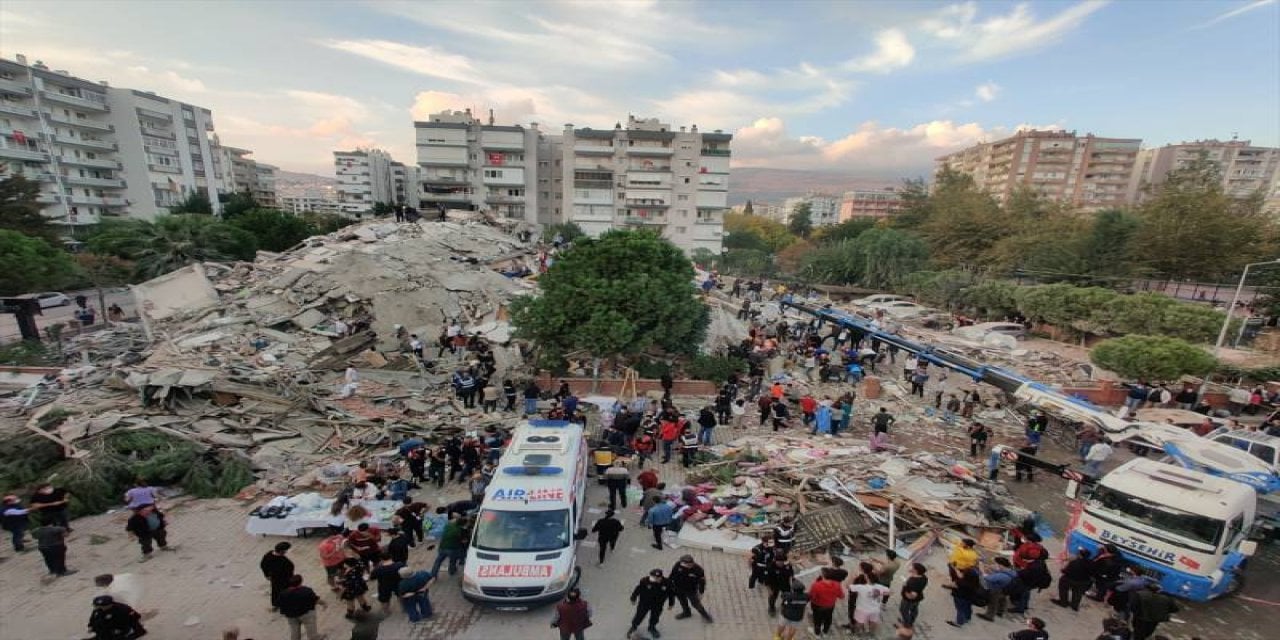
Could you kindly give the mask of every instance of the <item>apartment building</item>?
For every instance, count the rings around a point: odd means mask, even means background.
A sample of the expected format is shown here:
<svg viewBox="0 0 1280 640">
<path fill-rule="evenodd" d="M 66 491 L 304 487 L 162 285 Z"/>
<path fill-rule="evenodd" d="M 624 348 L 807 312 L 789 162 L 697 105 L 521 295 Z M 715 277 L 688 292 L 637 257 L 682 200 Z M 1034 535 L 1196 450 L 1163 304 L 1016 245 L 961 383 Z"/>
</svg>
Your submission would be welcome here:
<svg viewBox="0 0 1280 640">
<path fill-rule="evenodd" d="M 1253 146 L 1249 140 L 1237 140 L 1221 141 L 1214 139 L 1179 143 L 1156 148 L 1142 150 L 1139 155 L 1140 179 L 1143 188 L 1138 193 L 1139 202 L 1149 196 L 1145 187 L 1157 186 L 1164 182 L 1168 173 L 1185 165 L 1203 155 L 1217 164 L 1222 176 L 1222 186 L 1230 196 L 1244 198 L 1261 190 L 1271 199 L 1280 197 L 1280 193 L 1272 193 L 1280 177 L 1280 148 Z"/>
<path fill-rule="evenodd" d="M 410 165 L 393 161 L 391 165 L 392 181 L 392 204 L 403 205 L 417 209 L 420 205 L 421 177 L 421 169 L 416 164 Z"/>
<path fill-rule="evenodd" d="M 807 203 L 810 208 L 810 217 L 812 228 L 837 224 L 840 220 L 840 213 L 841 199 L 832 195 L 817 193 L 811 193 L 804 196 L 786 198 L 782 204 L 782 208 L 785 213 L 782 221 L 788 224 L 797 206 Z"/>
<path fill-rule="evenodd" d="M 218 171 L 222 172 L 225 188 L 221 193 L 247 193 L 262 207 L 277 207 L 279 203 L 276 185 L 278 167 L 259 162 L 250 157 L 254 153 L 249 150 L 234 147 L 217 145 L 215 140 Z"/>
<path fill-rule="evenodd" d="M 1049 199 L 1088 211 L 1126 205 L 1133 201 L 1139 185 L 1138 156 L 1142 140 L 1097 137 L 1093 135 L 1077 136 L 1075 132 L 1025 130 L 998 141 L 979 144 L 936 159 L 938 171 L 946 167 L 971 175 L 977 184 L 1003 202 L 1020 186 L 1026 186 Z"/>
<path fill-rule="evenodd" d="M 885 218 L 901 210 L 904 204 L 901 198 L 901 194 L 894 186 L 878 189 L 856 189 L 844 193 L 841 201 L 839 213 L 839 221 L 843 222 L 856 218 L 873 218 L 878 219 Z"/>
<path fill-rule="evenodd" d="M 432 115 L 425 121 L 415 122 L 420 208 L 444 211 L 449 209 L 486 210 L 499 217 L 537 223 L 539 210 L 536 179 L 540 134 L 535 123 L 532 127 L 495 125 L 491 114 L 486 125 L 467 111 L 446 111 Z"/>
<path fill-rule="evenodd" d="M 338 214 L 342 212 L 341 205 L 334 192 L 317 192 L 308 191 L 288 194 L 278 194 L 279 205 L 281 209 L 295 214 L 310 213 L 327 213 Z"/>
<path fill-rule="evenodd" d="M 14 60 L 0 59 L 0 175 L 20 173 L 41 183 L 40 199 L 45 217 L 68 228 L 99 223 L 105 218 L 126 217 L 149 219 L 165 213 L 192 194 L 201 194 L 209 198 L 216 214 L 219 210 L 218 194 L 237 190 L 226 148 L 220 147 L 210 110 L 149 92 L 107 86 L 107 82 L 92 82 L 17 55 Z M 257 193 L 265 204 L 273 204 L 273 168 L 263 164 L 263 170 L 250 169 L 243 189 Z"/>
<path fill-rule="evenodd" d="M 149 219 L 166 214 L 193 193 L 199 193 L 210 199 L 215 214 L 221 212 L 217 194 L 227 192 L 228 188 L 218 164 L 212 160 L 218 152 L 211 112 L 206 109 L 147 92 L 120 88 L 108 88 L 108 99 L 112 108 L 107 119 L 114 128 L 120 149 L 119 160 L 128 179 L 124 187 L 124 196 L 128 202 L 130 216 Z"/>
<path fill-rule="evenodd" d="M 579 225 L 586 233 L 594 236 L 614 228 L 645 228 L 655 230 L 688 253 L 700 248 L 719 253 L 722 245 L 723 215 L 727 208 L 731 135 L 720 131 L 701 133 L 695 126 L 676 129 L 656 119 L 641 119 L 630 115 L 624 128 L 620 122 L 612 129 L 577 129 L 567 124 L 560 139 L 560 155 L 552 159 L 561 166 L 549 168 L 561 179 L 556 216 Z M 548 182 L 549 191 L 556 191 L 554 182 Z"/>
<path fill-rule="evenodd" d="M 344 213 L 357 216 L 372 213 L 375 203 L 392 204 L 396 202 L 392 160 L 390 155 L 382 150 L 370 148 L 334 152 L 335 176 L 338 182 L 336 191 L 339 202 Z"/>
</svg>

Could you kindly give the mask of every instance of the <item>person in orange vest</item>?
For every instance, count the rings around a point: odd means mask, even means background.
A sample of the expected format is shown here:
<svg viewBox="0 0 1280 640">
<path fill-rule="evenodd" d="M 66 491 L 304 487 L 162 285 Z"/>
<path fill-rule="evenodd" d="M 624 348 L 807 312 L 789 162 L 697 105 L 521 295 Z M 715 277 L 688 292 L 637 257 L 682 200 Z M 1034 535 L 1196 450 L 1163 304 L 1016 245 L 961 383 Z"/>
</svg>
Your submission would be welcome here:
<svg viewBox="0 0 1280 640">
<path fill-rule="evenodd" d="M 801 398 L 799 402 L 802 413 L 802 422 L 803 426 L 807 427 L 814 421 L 818 403 L 811 393 L 807 392 Z"/>
<path fill-rule="evenodd" d="M 632 445 L 633 449 L 639 458 L 639 462 L 641 466 L 645 465 L 650 457 L 653 455 L 657 448 L 657 444 L 651 434 L 647 432 L 642 432 L 634 438 Z"/>
</svg>

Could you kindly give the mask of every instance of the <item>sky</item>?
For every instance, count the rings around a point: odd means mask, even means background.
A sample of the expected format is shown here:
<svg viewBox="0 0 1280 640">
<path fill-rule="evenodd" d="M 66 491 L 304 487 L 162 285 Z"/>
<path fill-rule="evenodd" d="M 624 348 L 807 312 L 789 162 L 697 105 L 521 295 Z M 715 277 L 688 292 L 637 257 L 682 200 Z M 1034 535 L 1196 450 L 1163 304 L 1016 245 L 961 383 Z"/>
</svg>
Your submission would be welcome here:
<svg viewBox="0 0 1280 640">
<path fill-rule="evenodd" d="M 733 165 L 837 171 L 875 179 L 925 175 L 936 156 L 1025 127 L 1060 128 L 1107 137 L 1142 138 L 1147 146 L 1236 135 L 1260 145 L 1280 146 L 1280 3 L 1275 0 L 1163 0 L 1036 2 L 841 1 L 701 2 L 614 1 L 386 2 L 221 1 L 77 2 L 5 0 L 0 6 L 0 56 L 11 59 L 18 53 L 81 77 L 146 90 L 211 109 L 222 143 L 254 150 L 256 159 L 290 170 L 332 175 L 332 150 L 377 146 L 400 161 L 415 162 L 413 121 L 445 109 L 494 110 L 497 124 L 530 124 L 556 134 L 566 125 L 609 129 L 631 114 L 733 133 Z"/>
</svg>

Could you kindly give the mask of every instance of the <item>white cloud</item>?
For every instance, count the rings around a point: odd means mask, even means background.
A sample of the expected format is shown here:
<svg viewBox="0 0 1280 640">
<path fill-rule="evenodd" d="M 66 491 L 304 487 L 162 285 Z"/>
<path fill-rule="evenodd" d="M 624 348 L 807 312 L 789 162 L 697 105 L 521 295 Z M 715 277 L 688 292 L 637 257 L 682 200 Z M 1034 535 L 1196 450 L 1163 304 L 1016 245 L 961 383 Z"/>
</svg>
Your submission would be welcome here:
<svg viewBox="0 0 1280 640">
<path fill-rule="evenodd" d="M 915 56 L 915 50 L 903 32 L 898 29 L 887 29 L 878 33 L 875 39 L 876 45 L 876 51 L 865 56 L 848 61 L 844 65 L 845 69 L 856 72 L 887 73 L 896 69 L 909 65 Z"/>
<path fill-rule="evenodd" d="M 763 118 L 736 131 L 733 144 L 735 166 L 758 166 L 829 170 L 861 174 L 870 177 L 895 176 L 929 173 L 935 158 L 976 143 L 1005 136 L 1024 128 L 1057 129 L 1058 125 L 1048 125 L 986 128 L 975 122 L 960 123 L 949 120 L 936 120 L 902 128 L 883 126 L 873 121 L 864 122 L 846 136 L 833 140 L 810 136 L 791 136 L 781 118 Z"/>
<path fill-rule="evenodd" d="M 479 109 L 476 117 L 487 118 L 487 109 L 493 109 L 495 122 L 525 124 L 537 122 L 541 130 L 553 133 L 563 124 L 572 123 L 579 127 L 588 126 L 601 127 L 608 126 L 622 118 L 624 108 L 598 95 L 569 86 L 530 87 L 498 86 L 465 93 L 431 90 L 417 93 L 410 111 L 414 120 L 426 120 L 432 114 L 447 110 Z"/>
<path fill-rule="evenodd" d="M 1238 16 L 1269 5 L 1275 4 L 1277 0 L 1254 0 L 1236 8 L 1222 13 L 1218 15 L 1206 22 L 1195 27 L 1197 29 L 1206 28 Z"/>
<path fill-rule="evenodd" d="M 1008 14 L 992 16 L 984 20 L 978 20 L 978 3 L 973 1 L 947 6 L 920 24 L 921 30 L 937 39 L 942 44 L 958 49 L 961 61 L 970 62 L 996 59 L 1048 46 L 1061 40 L 1066 34 L 1080 26 L 1086 18 L 1106 5 L 1106 0 L 1085 0 L 1043 20 L 1037 20 L 1028 3 L 1017 4 Z"/>
<path fill-rule="evenodd" d="M 476 83 L 480 81 L 480 74 L 469 59 L 464 56 L 450 53 L 434 47 L 422 47 L 384 40 L 342 40 L 322 43 L 331 48 L 360 56 L 422 75 L 468 83 Z"/>
<path fill-rule="evenodd" d="M 974 94 L 977 99 L 983 102 L 991 102 L 995 100 L 1002 88 L 997 84 L 993 82 L 988 82 L 976 87 Z"/>
</svg>

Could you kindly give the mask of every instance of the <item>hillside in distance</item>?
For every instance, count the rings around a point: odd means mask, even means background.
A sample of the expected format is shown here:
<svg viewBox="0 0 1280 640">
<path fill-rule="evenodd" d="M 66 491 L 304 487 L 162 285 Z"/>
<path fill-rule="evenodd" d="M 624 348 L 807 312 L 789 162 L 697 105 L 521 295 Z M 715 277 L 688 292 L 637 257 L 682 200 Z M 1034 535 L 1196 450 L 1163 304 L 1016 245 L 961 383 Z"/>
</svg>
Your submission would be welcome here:
<svg viewBox="0 0 1280 640">
<path fill-rule="evenodd" d="M 855 188 L 876 188 L 901 185 L 901 180 L 877 178 L 867 178 L 845 173 L 808 170 L 796 170 L 754 167 L 740 168 L 734 167 L 730 173 L 729 205 L 743 204 L 748 200 L 755 202 L 778 202 L 788 197 L 804 195 L 811 192 L 817 192 L 838 195 Z"/>
</svg>

